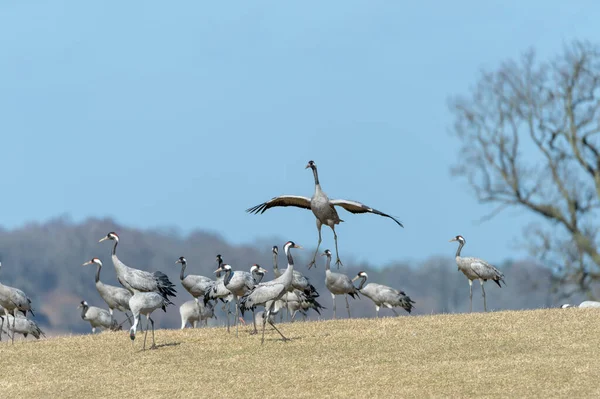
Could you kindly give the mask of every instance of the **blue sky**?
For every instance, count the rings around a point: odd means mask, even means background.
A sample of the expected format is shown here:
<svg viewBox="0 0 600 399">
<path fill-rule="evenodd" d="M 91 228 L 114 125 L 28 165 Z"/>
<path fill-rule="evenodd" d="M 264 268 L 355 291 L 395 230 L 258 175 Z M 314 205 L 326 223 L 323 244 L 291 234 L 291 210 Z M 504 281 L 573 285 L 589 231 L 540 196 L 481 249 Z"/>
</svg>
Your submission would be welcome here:
<svg viewBox="0 0 600 399">
<path fill-rule="evenodd" d="M 528 218 L 524 212 L 509 211 L 484 224 L 476 222 L 492 208 L 477 204 L 464 181 L 450 178 L 449 168 L 458 157 L 458 142 L 447 132 L 453 121 L 447 107 L 448 96 L 464 93 L 476 82 L 480 68 L 491 68 L 533 46 L 542 57 L 551 57 L 572 39 L 593 39 L 599 35 L 597 2 L 531 1 L 375 2 L 347 1 L 322 2 L 74 1 L 13 1 L 0 4 L 0 112 L 3 226 L 11 229 L 29 221 L 43 221 L 67 212 L 76 221 L 91 216 L 113 216 L 119 223 L 146 228 L 175 225 L 183 234 L 194 229 L 214 230 L 233 243 L 251 243 L 275 235 L 312 248 L 316 243 L 315 221 L 309 211 L 289 208 L 273 209 L 259 216 L 245 214 L 245 209 L 279 194 L 312 195 L 313 183 L 310 171 L 303 169 L 309 159 L 316 160 L 324 190 L 333 198 L 355 199 L 399 217 L 407 227 L 401 230 L 390 220 L 372 215 L 340 215 L 347 221 L 338 228 L 341 259 L 369 260 L 381 266 L 395 259 L 422 259 L 431 255 L 452 255 L 456 246 L 446 241 L 458 233 L 468 238 L 465 252 L 499 263 L 503 258 L 525 256 L 512 248 Z M 333 234 L 324 228 L 323 248 L 333 246 Z"/>
</svg>

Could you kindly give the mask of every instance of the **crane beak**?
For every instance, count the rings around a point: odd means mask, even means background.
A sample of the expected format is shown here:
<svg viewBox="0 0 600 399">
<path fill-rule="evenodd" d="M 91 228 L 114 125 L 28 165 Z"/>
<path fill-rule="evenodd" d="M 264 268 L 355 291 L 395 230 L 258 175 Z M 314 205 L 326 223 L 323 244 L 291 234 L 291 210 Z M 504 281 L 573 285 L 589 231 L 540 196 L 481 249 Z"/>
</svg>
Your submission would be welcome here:
<svg viewBox="0 0 600 399">
<path fill-rule="evenodd" d="M 303 249 L 303 247 L 299 245 L 295 245 L 294 248 L 301 249 Z"/>
<path fill-rule="evenodd" d="M 92 263 L 91 261 L 88 261 L 84 263 L 83 262 L 82 266 L 88 265 Z"/>
<path fill-rule="evenodd" d="M 216 269 L 213 273 L 215 273 L 219 272 L 223 270 L 222 268 L 220 268 Z"/>
<path fill-rule="evenodd" d="M 175 264 L 181 263 L 182 262 L 178 259 L 179 260 L 176 260 Z"/>
<path fill-rule="evenodd" d="M 106 236 L 104 237 L 97 242 L 102 242 L 108 239 L 108 236 Z"/>
<path fill-rule="evenodd" d="M 357 275 L 358 276 L 356 276 L 350 281 L 354 282 L 360 278 L 361 277 Z"/>
<path fill-rule="evenodd" d="M 456 238 L 451 238 L 453 239 L 449 240 L 449 242 L 457 241 Z"/>
<path fill-rule="evenodd" d="M 259 272 L 265 274 L 268 272 L 267 270 L 261 267 L 259 267 Z"/>
</svg>

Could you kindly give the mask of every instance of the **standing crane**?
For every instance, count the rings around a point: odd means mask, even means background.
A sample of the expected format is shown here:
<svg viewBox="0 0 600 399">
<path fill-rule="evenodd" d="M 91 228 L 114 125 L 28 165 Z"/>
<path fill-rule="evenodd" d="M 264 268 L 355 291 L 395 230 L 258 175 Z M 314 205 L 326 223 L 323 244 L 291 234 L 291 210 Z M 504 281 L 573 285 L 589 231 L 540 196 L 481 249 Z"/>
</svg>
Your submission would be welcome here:
<svg viewBox="0 0 600 399">
<path fill-rule="evenodd" d="M 506 284 L 504 280 L 504 275 L 495 267 L 482 259 L 473 257 L 462 257 L 460 256 L 462 248 L 466 244 L 466 240 L 460 234 L 448 241 L 451 242 L 458 241 L 459 245 L 456 254 L 456 261 L 458 268 L 468 279 L 470 287 L 470 312 L 472 312 L 472 286 L 473 280 L 479 279 L 480 283 L 484 302 L 484 311 L 487 311 L 486 296 L 484 288 L 484 283 L 489 279 L 495 282 L 500 287 L 502 287 L 500 282 Z"/>
<path fill-rule="evenodd" d="M 196 329 L 198 321 L 204 321 L 205 326 L 209 325 L 208 324 L 208 319 L 215 317 L 214 312 L 214 303 L 209 303 L 205 305 L 197 300 L 198 299 L 193 299 L 182 304 L 179 309 L 182 323 L 181 325 L 181 329 L 184 329 L 187 323 L 190 323 Z"/>
<path fill-rule="evenodd" d="M 248 292 L 253 289 L 255 285 L 254 274 L 260 274 L 264 275 L 267 271 L 256 264 L 251 266 L 251 272 L 239 271 L 233 271 L 231 266 L 228 264 L 223 264 L 214 272 L 224 272 L 224 280 L 223 282 L 226 288 L 232 293 L 236 308 L 235 324 L 236 330 L 236 337 L 238 337 L 238 331 L 239 327 L 238 323 L 239 313 L 239 298 L 243 296 Z"/>
<path fill-rule="evenodd" d="M 209 289 L 213 286 L 214 282 L 211 278 L 203 276 L 197 275 L 185 275 L 185 271 L 187 264 L 186 258 L 182 256 L 175 262 L 181 264 L 181 269 L 180 278 L 182 286 L 198 301 L 198 297 L 203 297 Z"/>
<path fill-rule="evenodd" d="M 221 300 L 224 304 L 222 310 L 226 313 L 227 323 L 227 332 L 230 333 L 230 329 L 229 312 L 230 314 L 229 304 L 233 299 L 233 294 L 225 287 L 224 282 L 224 276 L 222 276 L 220 270 L 223 263 L 222 257 L 219 253 L 216 257 L 216 259 L 218 266 L 216 273 L 216 279 L 213 284 L 211 288 L 207 291 L 204 297 L 204 302 L 205 306 L 210 300 Z"/>
<path fill-rule="evenodd" d="M 240 303 L 240 309 L 243 315 L 245 310 L 249 309 L 254 310 L 256 306 L 265 306 L 266 315 L 263 318 L 261 346 L 264 343 L 264 334 L 266 321 L 281 335 L 283 341 L 287 341 L 287 339 L 272 322 L 270 316 L 277 302 L 289 289 L 292 284 L 293 278 L 294 264 L 292 255 L 290 251 L 293 248 L 303 248 L 291 241 L 289 241 L 283 246 L 288 260 L 288 267 L 284 273 L 279 277 L 273 280 L 261 283 L 256 286 L 241 298 Z"/>
<path fill-rule="evenodd" d="M 112 252 L 112 259 L 116 272 L 118 280 L 123 286 L 133 294 L 144 292 L 157 292 L 167 300 L 169 296 L 175 296 L 176 292 L 174 284 L 171 283 L 166 275 L 159 271 L 152 273 L 129 267 L 119 260 L 116 254 L 116 249 L 119 242 L 119 236 L 114 232 L 110 232 L 106 236 L 99 240 L 99 242 L 110 240 L 114 241 L 114 246 Z"/>
<path fill-rule="evenodd" d="M 12 321 L 13 325 L 12 330 L 13 330 L 13 334 L 16 333 L 22 334 L 25 338 L 30 334 L 37 339 L 40 339 L 41 336 L 45 337 L 44 332 L 40 328 L 34 321 L 23 316 L 19 314 L 16 318 L 12 315 L 6 315 L 8 326 Z"/>
<path fill-rule="evenodd" d="M 173 304 L 172 302 L 159 293 L 155 292 L 136 292 L 130 300 L 130 306 L 134 319 L 134 323 L 130 330 L 130 337 L 133 346 L 137 329 L 137 326 L 140 321 L 141 315 L 145 315 L 147 319 L 147 324 L 150 323 L 152 331 L 152 345 L 149 349 L 155 349 L 156 348 L 154 333 L 154 322 L 150 314 L 155 310 L 160 308 L 166 313 L 166 306 Z M 146 326 L 146 330 L 144 336 L 143 351 L 145 347 L 148 330 L 148 326 Z"/>
<path fill-rule="evenodd" d="M 0 282 L 0 305 L 4 310 L 6 317 L 10 312 L 14 316 L 13 321 L 13 329 L 15 326 L 17 312 L 20 312 L 26 316 L 28 311 L 33 315 L 34 315 L 30 299 L 22 290 L 12 287 L 4 285 Z M 13 332 L 11 340 L 14 344 L 14 330 Z M 0 341 L 2 331 L 0 327 Z"/>
<path fill-rule="evenodd" d="M 294 270 L 293 275 L 292 287 L 291 287 L 289 292 L 292 292 L 294 289 L 299 290 L 309 297 L 315 298 L 319 297 L 319 293 L 316 290 L 314 286 L 310 283 L 309 279 L 300 272 L 298 270 Z M 273 268 L 275 277 L 279 277 L 282 273 L 278 267 L 278 247 L 274 245 L 272 249 L 273 255 Z"/>
<path fill-rule="evenodd" d="M 124 313 L 132 326 L 133 322 L 130 318 L 127 312 L 130 310 L 129 305 L 129 301 L 132 295 L 127 289 L 111 285 L 105 284 L 100 280 L 101 269 L 103 265 L 99 258 L 92 258 L 92 259 L 84 263 L 83 266 L 91 264 L 97 264 L 97 269 L 95 277 L 95 283 L 97 290 L 102 298 L 108 306 L 111 317 L 114 317 L 113 311 L 116 309 Z"/>
<path fill-rule="evenodd" d="M 332 229 L 334 236 L 337 257 L 336 264 L 339 267 L 342 263 L 339 256 L 337 237 L 334 226 L 342 222 L 334 206 L 339 206 L 352 213 L 371 213 L 390 218 L 396 222 L 399 226 L 403 227 L 402 223 L 392 216 L 389 215 L 356 201 L 342 199 L 332 200 L 322 191 L 318 177 L 317 167 L 314 161 L 310 160 L 305 169 L 311 168 L 314 176 L 315 190 L 312 198 L 302 196 L 286 195 L 275 197 L 270 200 L 250 208 L 245 211 L 256 214 L 263 213 L 268 209 L 274 207 L 283 207 L 292 206 L 311 210 L 316 218 L 316 223 L 319 235 L 318 244 L 312 260 L 307 267 L 311 268 L 315 263 L 321 240 L 321 228 L 323 224 L 328 226 Z"/>
<path fill-rule="evenodd" d="M 81 318 L 84 320 L 89 322 L 92 328 L 92 333 L 95 333 L 97 327 L 101 328 L 108 329 L 115 331 L 121 328 L 120 327 L 107 310 L 97 307 L 93 306 L 89 306 L 87 302 L 83 299 L 78 306 L 78 309 L 81 308 Z"/>
<path fill-rule="evenodd" d="M 368 277 L 367 272 L 361 271 L 352 279 L 352 283 L 360 278 L 362 280 L 358 288 L 357 288 L 360 293 L 373 301 L 375 305 L 377 319 L 379 316 L 380 307 L 383 306 L 393 311 L 396 316 L 400 316 L 393 307 L 401 307 L 409 313 L 411 313 L 414 301 L 402 291 L 397 290 L 391 287 L 374 283 L 365 284 Z"/>
<path fill-rule="evenodd" d="M 358 298 L 358 290 L 354 286 L 351 279 L 346 274 L 331 272 L 330 268 L 331 258 L 331 251 L 327 248 L 321 255 L 327 257 L 326 264 L 326 272 L 325 285 L 331 294 L 333 302 L 333 318 L 336 319 L 336 308 L 335 295 L 344 295 L 349 319 L 351 317 L 348 299 L 348 294 L 353 298 Z"/>
</svg>

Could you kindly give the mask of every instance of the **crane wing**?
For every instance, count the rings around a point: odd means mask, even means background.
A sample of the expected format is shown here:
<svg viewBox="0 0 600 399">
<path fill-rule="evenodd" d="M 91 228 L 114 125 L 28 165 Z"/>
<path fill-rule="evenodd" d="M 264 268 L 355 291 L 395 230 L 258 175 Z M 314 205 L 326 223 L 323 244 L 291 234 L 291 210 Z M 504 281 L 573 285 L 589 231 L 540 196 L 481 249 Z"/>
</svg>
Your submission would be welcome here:
<svg viewBox="0 0 600 399">
<path fill-rule="evenodd" d="M 275 197 L 268 201 L 247 209 L 246 212 L 257 214 L 260 213 L 264 213 L 268 209 L 274 207 L 283 207 L 292 206 L 307 209 L 311 209 L 310 205 L 311 199 L 307 197 L 302 196 L 286 195 Z"/>
<path fill-rule="evenodd" d="M 334 200 L 330 200 L 330 203 L 335 206 L 340 206 L 346 210 L 352 213 L 371 213 L 390 218 L 396 222 L 399 226 L 404 227 L 402 223 L 392 216 L 389 215 L 375 209 L 356 201 L 341 199 Z"/>
</svg>

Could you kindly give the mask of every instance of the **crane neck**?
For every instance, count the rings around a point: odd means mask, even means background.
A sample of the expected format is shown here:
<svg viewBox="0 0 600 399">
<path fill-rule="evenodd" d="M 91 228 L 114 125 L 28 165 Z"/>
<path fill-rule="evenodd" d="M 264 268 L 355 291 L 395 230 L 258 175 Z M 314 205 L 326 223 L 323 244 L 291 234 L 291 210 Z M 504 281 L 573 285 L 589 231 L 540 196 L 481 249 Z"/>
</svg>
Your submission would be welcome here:
<svg viewBox="0 0 600 399">
<path fill-rule="evenodd" d="M 328 271 L 330 271 L 331 255 L 327 255 L 325 270 Z"/>
<path fill-rule="evenodd" d="M 260 284 L 264 276 L 264 274 L 262 273 L 253 272 L 252 275 L 253 275 L 253 279 L 255 284 Z"/>
<path fill-rule="evenodd" d="M 231 280 L 233 274 L 232 270 L 227 270 L 225 273 L 224 280 L 224 284 L 227 288 L 227 286 Z"/>
<path fill-rule="evenodd" d="M 294 264 L 293 258 L 290 250 L 286 247 L 286 254 L 288 262 L 288 268 L 285 270 L 288 271 L 293 270 Z"/>
<path fill-rule="evenodd" d="M 82 308 L 81 314 L 81 318 L 85 320 L 85 316 L 89 307 L 87 305 L 83 305 Z"/>
<path fill-rule="evenodd" d="M 360 291 L 364 286 L 366 282 L 367 278 L 363 276 L 361 276 L 361 282 L 359 286 L 360 287 L 356 287 L 358 288 L 356 289 Z"/>
<path fill-rule="evenodd" d="M 458 257 L 460 257 L 461 251 L 464 245 L 464 243 L 463 242 L 459 242 L 459 245 L 455 256 Z"/>
<path fill-rule="evenodd" d="M 98 283 L 99 283 L 100 279 L 100 274 L 102 266 L 99 264 L 97 264 L 97 269 L 95 277 L 95 282 Z"/>
<path fill-rule="evenodd" d="M 221 258 L 217 258 L 218 267 L 217 270 L 218 270 L 222 269 L 221 268 L 222 263 L 223 263 Z M 216 275 L 215 273 L 216 278 L 220 278 L 221 276 L 221 272 L 219 271 L 217 273 L 216 271 Z"/>
<path fill-rule="evenodd" d="M 112 255 L 115 256 L 116 256 L 116 249 L 118 245 L 118 240 L 115 240 L 114 247 L 113 245 Z"/>
<path fill-rule="evenodd" d="M 278 266 L 278 254 L 274 252 L 273 253 L 273 268 L 275 272 L 277 272 L 279 271 Z"/>
<path fill-rule="evenodd" d="M 315 186 L 320 188 L 320 185 L 318 176 L 318 172 L 316 166 L 313 166 L 312 168 L 315 184 Z"/>
<path fill-rule="evenodd" d="M 180 279 L 182 282 L 185 278 L 185 274 L 186 264 L 185 262 L 181 262 L 182 268 L 181 266 Z"/>
</svg>

